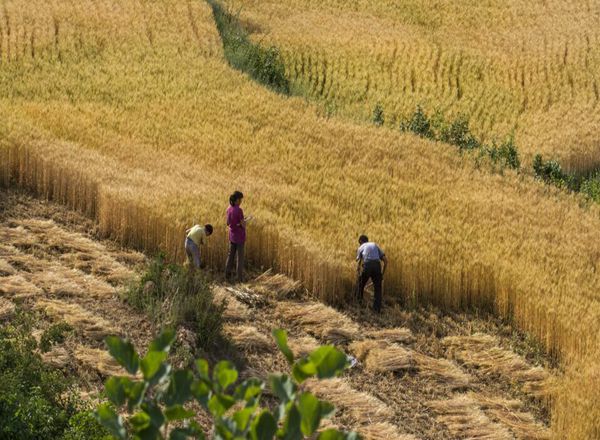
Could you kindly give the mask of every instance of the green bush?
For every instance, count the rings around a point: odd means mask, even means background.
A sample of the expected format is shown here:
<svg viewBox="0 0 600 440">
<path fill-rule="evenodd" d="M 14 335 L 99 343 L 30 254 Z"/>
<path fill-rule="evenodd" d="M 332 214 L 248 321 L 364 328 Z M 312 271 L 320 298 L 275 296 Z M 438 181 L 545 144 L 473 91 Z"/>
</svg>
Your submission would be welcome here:
<svg viewBox="0 0 600 440">
<path fill-rule="evenodd" d="M 481 143 L 470 133 L 468 120 L 465 116 L 461 115 L 449 125 L 442 128 L 440 136 L 441 141 L 455 145 L 464 150 L 472 150 L 481 147 Z"/>
<path fill-rule="evenodd" d="M 347 356 L 332 346 L 322 346 L 306 357 L 296 361 L 287 344 L 287 334 L 281 330 L 274 330 L 273 335 L 278 346 L 290 365 L 291 374 L 274 374 L 269 377 L 269 389 L 279 402 L 273 411 L 261 405 L 262 393 L 266 385 L 263 381 L 253 378 L 238 382 L 238 372 L 230 362 L 222 361 L 216 364 L 211 373 L 208 362 L 202 359 L 196 360 L 196 370 L 186 369 L 174 370 L 167 360 L 171 345 L 175 339 L 175 333 L 167 329 L 152 342 L 146 355 L 141 359 L 131 343 L 118 337 L 108 337 L 106 341 L 111 355 L 132 376 L 141 370 L 142 380 L 136 380 L 126 377 L 112 377 L 107 380 L 105 389 L 109 402 L 100 405 L 96 412 L 96 419 L 118 439 L 138 438 L 150 440 L 166 438 L 170 426 L 169 439 L 175 440 L 191 438 L 204 439 L 205 435 L 195 420 L 196 412 L 191 407 L 192 402 L 199 404 L 211 416 L 214 428 L 211 437 L 218 440 L 233 439 L 284 439 L 295 440 L 315 435 L 322 440 L 352 440 L 360 438 L 356 433 L 345 433 L 331 429 L 316 434 L 323 419 L 332 415 L 335 409 L 330 403 L 320 400 L 310 393 L 301 390 L 299 385 L 312 376 L 321 379 L 338 376 L 348 365 Z M 125 421 L 120 415 L 124 410 L 128 415 Z"/>
<path fill-rule="evenodd" d="M 378 102 L 375 107 L 373 111 L 372 119 L 373 123 L 377 126 L 381 126 L 385 123 L 384 112 L 383 108 Z"/>
<path fill-rule="evenodd" d="M 111 440 L 112 438 L 108 430 L 101 425 L 96 419 L 93 411 L 82 411 L 71 417 L 68 424 L 68 427 L 61 438 L 61 440 Z"/>
<path fill-rule="evenodd" d="M 421 106 L 418 106 L 416 110 L 410 119 L 406 121 L 401 122 L 400 127 L 401 131 L 409 131 L 414 133 L 424 138 L 434 139 L 435 135 L 433 131 L 431 122 L 423 110 Z"/>
<path fill-rule="evenodd" d="M 60 344 L 64 342 L 65 338 L 68 333 L 72 333 L 74 329 L 68 323 L 64 322 L 60 322 L 51 325 L 48 329 L 44 331 L 41 337 L 40 342 L 40 350 L 43 352 L 48 352 L 54 344 Z"/>
<path fill-rule="evenodd" d="M 204 349 L 208 349 L 223 342 L 222 329 L 225 304 L 216 304 L 209 283 L 200 271 L 189 272 L 179 265 L 167 264 L 164 255 L 160 254 L 151 263 L 138 284 L 131 286 L 127 293 L 127 301 L 137 309 L 146 313 L 158 326 L 171 326 L 175 327 L 182 325 L 196 333 L 198 346 Z"/>
<path fill-rule="evenodd" d="M 279 93 L 290 94 L 290 86 L 285 74 L 285 67 L 278 49 L 273 46 L 266 48 L 252 42 L 240 23 L 236 13 L 223 7 L 220 3 L 214 0 L 208 1 L 212 8 L 217 28 L 222 39 L 225 56 L 231 66 L 250 75 L 253 79 Z"/>
<path fill-rule="evenodd" d="M 46 365 L 36 351 L 37 347 L 35 339 L 31 335 L 33 318 L 19 311 L 11 323 L 0 328 L 0 439 L 41 440 L 63 438 L 63 434 L 69 431 L 77 419 L 79 411 L 79 402 L 72 390 L 72 381 L 64 376 L 61 372 Z M 101 438 L 92 436 L 81 436 L 77 437 L 67 437 L 68 440 L 95 440 Z M 96 423 L 96 432 L 106 432 Z"/>
</svg>

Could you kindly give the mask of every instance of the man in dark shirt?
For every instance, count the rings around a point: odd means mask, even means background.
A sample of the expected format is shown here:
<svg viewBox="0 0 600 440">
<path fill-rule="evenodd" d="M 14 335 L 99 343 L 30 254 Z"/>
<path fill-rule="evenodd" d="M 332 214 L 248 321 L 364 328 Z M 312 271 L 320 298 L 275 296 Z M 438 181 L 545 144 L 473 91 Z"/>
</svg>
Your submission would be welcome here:
<svg viewBox="0 0 600 440">
<path fill-rule="evenodd" d="M 384 253 L 376 243 L 370 242 L 366 234 L 359 237 L 359 246 L 356 259 L 358 263 L 357 269 L 359 273 L 358 287 L 357 292 L 357 300 L 362 302 L 364 293 L 364 289 L 369 279 L 372 280 L 374 287 L 374 296 L 373 309 L 380 314 L 382 306 L 382 287 L 383 275 L 386 269 L 388 260 Z M 381 262 L 383 262 L 383 269 L 381 263 Z"/>
</svg>

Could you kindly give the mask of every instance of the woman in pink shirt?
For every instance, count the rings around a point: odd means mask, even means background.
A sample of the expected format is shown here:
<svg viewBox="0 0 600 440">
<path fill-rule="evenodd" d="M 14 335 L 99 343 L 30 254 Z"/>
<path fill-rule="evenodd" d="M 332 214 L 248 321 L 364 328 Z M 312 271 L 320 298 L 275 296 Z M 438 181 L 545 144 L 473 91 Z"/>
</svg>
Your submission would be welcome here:
<svg viewBox="0 0 600 440">
<path fill-rule="evenodd" d="M 246 223 L 251 217 L 246 218 L 240 206 L 243 199 L 243 194 L 239 191 L 235 191 L 230 197 L 229 201 L 230 205 L 227 211 L 227 223 L 229 230 L 229 238 L 230 244 L 225 273 L 226 280 L 228 281 L 233 267 L 235 259 L 237 255 L 237 268 L 236 273 L 238 282 L 243 282 L 244 258 L 244 246 L 246 239 Z"/>
</svg>

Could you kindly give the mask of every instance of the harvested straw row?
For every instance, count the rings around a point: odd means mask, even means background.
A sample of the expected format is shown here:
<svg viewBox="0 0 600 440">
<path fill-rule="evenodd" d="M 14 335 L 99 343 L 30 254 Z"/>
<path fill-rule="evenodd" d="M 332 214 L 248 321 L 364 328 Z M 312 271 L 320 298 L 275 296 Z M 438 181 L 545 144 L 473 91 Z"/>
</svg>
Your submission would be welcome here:
<svg viewBox="0 0 600 440">
<path fill-rule="evenodd" d="M 484 376 L 500 376 L 513 383 L 518 383 L 522 385 L 522 389 L 535 397 L 540 398 L 548 394 L 549 373 L 541 367 L 533 367 L 520 356 L 512 351 L 501 348 L 498 339 L 492 336 L 483 334 L 476 334 L 471 336 L 455 336 L 443 338 L 442 342 L 446 349 L 448 357 L 456 360 L 467 367 L 475 369 Z"/>
<path fill-rule="evenodd" d="M 39 296 L 43 294 L 42 290 L 24 278 L 20 275 L 14 275 L 0 278 L 0 294 L 8 296 L 14 299 L 21 299 Z"/>
<path fill-rule="evenodd" d="M 274 274 L 270 268 L 269 270 L 258 276 L 252 283 L 252 287 L 255 291 L 269 295 L 279 299 L 290 298 L 298 294 L 301 290 L 302 286 L 301 282 L 294 280 L 283 274 Z"/>
<path fill-rule="evenodd" d="M 81 234 L 68 231 L 59 226 L 53 220 L 29 219 L 11 220 L 9 224 L 18 226 L 8 228 L 0 226 L 0 236 L 7 236 L 12 243 L 18 246 L 32 248 L 54 258 L 56 254 L 60 254 L 60 259 L 72 268 L 84 270 L 100 277 L 113 284 L 121 284 L 133 278 L 134 274 L 128 267 L 118 261 L 105 246 L 96 242 Z M 122 252 L 117 253 L 121 256 Z"/>
<path fill-rule="evenodd" d="M 412 369 L 416 369 L 421 376 L 434 380 L 441 385 L 453 389 L 459 389 L 468 387 L 470 383 L 470 377 L 453 363 L 445 359 L 437 359 L 409 349 L 402 347 L 397 344 L 390 344 L 384 341 L 370 340 L 365 340 L 352 343 L 349 347 L 350 351 L 361 361 L 366 361 L 366 369 L 372 372 L 391 372 Z"/>
<path fill-rule="evenodd" d="M 111 376 L 122 376 L 127 375 L 126 371 L 114 360 L 106 350 L 91 348 L 84 345 L 79 345 L 74 350 L 74 357 L 83 367 L 83 368 L 92 370 L 106 377 Z"/>
<path fill-rule="evenodd" d="M 0 277 L 4 277 L 6 276 L 13 275 L 17 272 L 15 270 L 4 258 L 0 258 Z"/>
<path fill-rule="evenodd" d="M 370 350 L 366 358 L 365 364 L 367 370 L 375 373 L 400 371 L 403 370 L 407 370 L 414 366 L 413 357 L 413 352 L 396 344 L 391 344 L 383 348 L 374 348 Z"/>
<path fill-rule="evenodd" d="M 15 312 L 15 304 L 10 301 L 4 298 L 0 297 L 0 322 L 5 321 L 11 319 Z"/>
<path fill-rule="evenodd" d="M 365 333 L 365 336 L 372 339 L 381 340 L 392 343 L 410 343 L 414 341 L 414 337 L 411 331 L 407 328 L 397 327 L 398 328 L 393 328 L 369 331 Z"/>
<path fill-rule="evenodd" d="M 290 348 L 296 357 L 304 357 L 308 355 L 320 346 L 319 342 L 313 337 L 309 336 L 304 336 L 302 337 L 294 338 L 292 337 L 289 339 L 288 344 Z"/>
<path fill-rule="evenodd" d="M 223 317 L 227 321 L 245 321 L 251 318 L 251 312 L 249 307 L 239 301 L 223 288 L 219 286 L 213 286 L 214 303 L 219 304 L 224 301 L 226 305 Z"/>
<path fill-rule="evenodd" d="M 362 425 L 377 423 L 388 422 L 392 420 L 394 416 L 394 411 L 383 402 L 370 394 L 353 389 L 347 382 L 340 378 L 321 380 L 315 380 L 311 379 L 305 382 L 306 388 L 320 398 L 327 400 L 334 404 L 338 409 L 348 414 L 354 423 Z"/>
<path fill-rule="evenodd" d="M 271 351 L 274 347 L 273 341 L 259 331 L 256 327 L 243 325 L 228 324 L 224 326 L 224 332 L 233 342 L 235 346 L 247 352 L 260 352 Z"/>
<path fill-rule="evenodd" d="M 417 437 L 410 434 L 401 433 L 396 425 L 386 422 L 378 422 L 358 428 L 358 432 L 364 440 L 417 440 Z"/>
<path fill-rule="evenodd" d="M 480 406 L 483 411 L 491 418 L 498 421 L 509 428 L 515 435 L 518 439 L 539 440 L 547 440 L 551 438 L 551 433 L 549 429 L 535 420 L 531 413 L 524 411 L 522 402 L 518 400 L 510 400 L 497 397 L 487 396 L 476 393 L 469 394 Z"/>
<path fill-rule="evenodd" d="M 462 439 L 485 440 L 514 440 L 513 436 L 507 428 L 489 419 L 481 409 L 475 400 L 471 397 L 464 395 L 459 395 L 451 399 L 435 401 L 428 404 L 437 414 L 437 420 L 446 425 L 451 434 L 456 438 Z"/>
<path fill-rule="evenodd" d="M 46 363 L 54 367 L 59 368 L 64 368 L 71 363 L 71 357 L 67 349 L 61 346 L 54 345 L 48 352 L 42 354 L 42 360 Z"/>
<path fill-rule="evenodd" d="M 360 337 L 358 325 L 348 317 L 332 308 L 321 303 L 311 302 L 307 303 L 281 302 L 277 304 L 277 313 L 285 319 L 303 327 L 305 331 L 328 342 L 336 344 L 349 342 Z"/>
<path fill-rule="evenodd" d="M 44 299 L 39 299 L 35 305 L 35 308 L 42 310 L 55 320 L 62 320 L 71 325 L 86 337 L 95 340 L 100 340 L 109 335 L 119 333 L 111 324 L 103 318 L 85 309 L 77 304 L 64 302 L 60 300 Z"/>
</svg>

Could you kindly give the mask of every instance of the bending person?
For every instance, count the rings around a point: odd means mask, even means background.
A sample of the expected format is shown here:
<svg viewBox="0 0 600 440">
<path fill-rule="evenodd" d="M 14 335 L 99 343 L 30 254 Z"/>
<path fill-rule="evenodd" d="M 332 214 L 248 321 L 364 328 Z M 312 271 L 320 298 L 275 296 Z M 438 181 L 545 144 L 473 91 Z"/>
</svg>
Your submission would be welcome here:
<svg viewBox="0 0 600 440">
<path fill-rule="evenodd" d="M 204 226 L 196 225 L 186 230 L 185 250 L 190 264 L 190 270 L 200 269 L 202 266 L 200 247 L 206 244 L 206 238 L 213 233 L 213 227 L 209 224 L 205 224 Z"/>
<path fill-rule="evenodd" d="M 366 284 L 371 279 L 374 286 L 374 297 L 373 308 L 377 313 L 381 313 L 382 303 L 382 284 L 383 278 L 388 262 L 387 258 L 379 246 L 375 242 L 370 242 L 366 234 L 359 237 L 359 246 L 356 259 L 358 263 L 357 269 L 359 274 L 357 294 L 357 300 L 362 302 Z M 381 263 L 381 262 L 383 262 L 383 269 Z"/>
<path fill-rule="evenodd" d="M 244 262 L 244 250 L 246 238 L 246 224 L 252 217 L 245 217 L 243 211 L 240 206 L 243 200 L 243 194 L 239 191 L 235 191 L 230 197 L 229 201 L 230 205 L 227 211 L 227 225 L 229 229 L 229 242 L 230 240 L 229 252 L 226 264 L 225 275 L 226 280 L 229 280 L 234 264 L 235 259 L 237 258 L 236 276 L 238 282 L 243 282 Z"/>
</svg>

